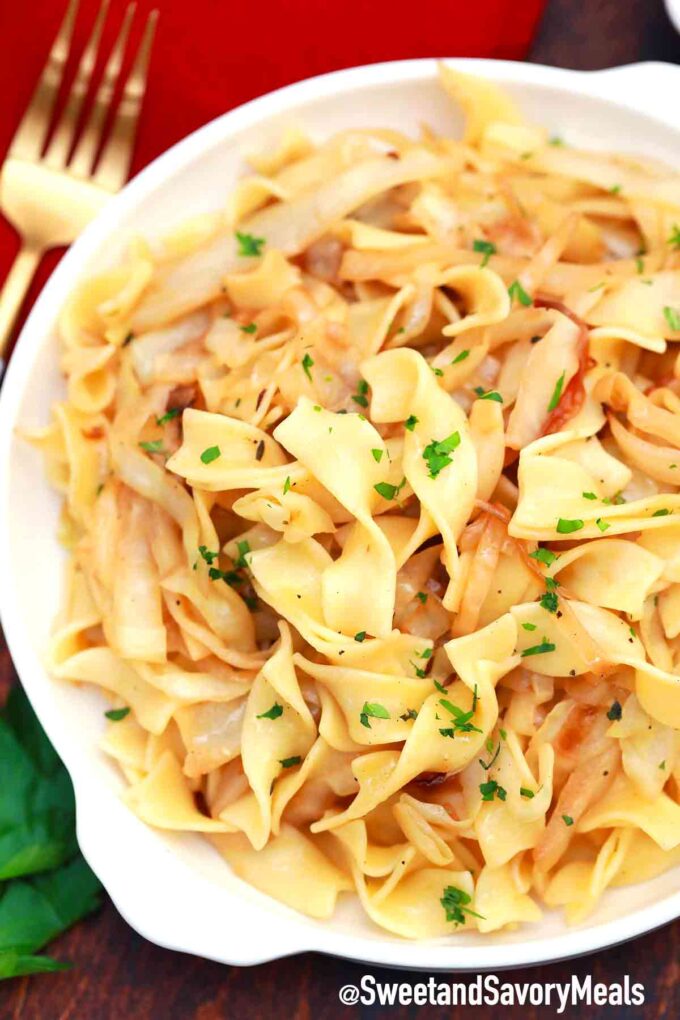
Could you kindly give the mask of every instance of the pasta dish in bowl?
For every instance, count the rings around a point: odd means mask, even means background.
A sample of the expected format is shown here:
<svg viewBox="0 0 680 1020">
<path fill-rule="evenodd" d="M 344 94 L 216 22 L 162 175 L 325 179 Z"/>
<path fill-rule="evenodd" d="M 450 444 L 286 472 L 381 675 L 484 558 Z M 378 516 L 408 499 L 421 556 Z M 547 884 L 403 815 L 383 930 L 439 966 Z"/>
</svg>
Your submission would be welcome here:
<svg viewBox="0 0 680 1020">
<path fill-rule="evenodd" d="M 585 920 L 608 888 L 652 879 L 680 863 L 680 578 L 675 569 L 680 553 L 680 388 L 674 341 L 680 340 L 680 175 L 651 158 L 578 149 L 525 119 L 511 98 L 490 82 L 441 67 L 441 85 L 465 113 L 465 135 L 455 141 L 424 128 L 417 140 L 392 128 L 344 130 L 319 143 L 290 128 L 276 149 L 251 157 L 252 173 L 238 182 L 221 213 L 197 217 L 161 240 L 136 240 L 120 263 L 75 287 L 59 326 L 67 391 L 49 426 L 26 435 L 44 454 L 50 479 L 65 496 L 59 535 L 70 551 L 68 592 L 50 644 L 49 667 L 55 678 L 102 687 L 112 701 L 102 745 L 126 777 L 125 804 L 147 824 L 167 831 L 204 833 L 237 877 L 313 918 L 331 918 L 341 893 L 354 893 L 371 922 L 395 936 L 426 940 L 470 930 L 472 938 L 538 924 L 546 910 L 560 907 L 571 924 Z"/>
</svg>

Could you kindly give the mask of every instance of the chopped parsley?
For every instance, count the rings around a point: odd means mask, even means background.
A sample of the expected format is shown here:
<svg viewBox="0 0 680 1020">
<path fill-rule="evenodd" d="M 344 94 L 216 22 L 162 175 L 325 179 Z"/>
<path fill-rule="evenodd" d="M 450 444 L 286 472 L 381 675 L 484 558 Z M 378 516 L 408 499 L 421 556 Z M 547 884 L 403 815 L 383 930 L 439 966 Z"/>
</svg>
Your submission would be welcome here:
<svg viewBox="0 0 680 1020">
<path fill-rule="evenodd" d="M 547 408 L 548 412 L 554 411 L 559 403 L 562 395 L 565 378 L 565 371 L 563 371 L 556 383 Z"/>
<path fill-rule="evenodd" d="M 301 756 L 297 755 L 298 756 L 293 756 L 279 760 L 279 762 L 284 769 L 286 769 L 300 764 L 302 760 Z"/>
<path fill-rule="evenodd" d="M 242 325 L 239 327 L 242 332 L 253 335 L 257 330 L 257 326 L 254 322 L 246 325 Z"/>
<path fill-rule="evenodd" d="M 200 454 L 200 459 L 203 464 L 207 465 L 211 463 L 215 460 L 220 457 L 221 453 L 219 446 L 215 445 L 207 448 Z"/>
<path fill-rule="evenodd" d="M 550 566 L 558 557 L 550 549 L 540 547 L 529 554 L 531 559 L 532 558 L 546 566 Z"/>
<path fill-rule="evenodd" d="M 369 718 L 386 719 L 390 719 L 390 713 L 382 704 L 365 702 L 360 715 L 360 721 L 362 726 L 371 729 Z"/>
<path fill-rule="evenodd" d="M 669 306 L 664 306 L 663 311 L 664 316 L 669 326 L 673 330 L 680 330 L 680 312 L 677 310 Z"/>
<path fill-rule="evenodd" d="M 493 390 L 485 391 L 483 387 L 479 386 L 474 388 L 474 391 L 480 400 L 491 400 L 499 403 L 503 403 L 503 399 L 500 393 Z"/>
<path fill-rule="evenodd" d="M 583 493 L 582 491 L 582 497 L 588 500 L 596 500 L 597 498 L 596 494 L 593 492 L 588 492 L 584 491 Z"/>
<path fill-rule="evenodd" d="M 406 480 L 404 477 L 399 485 L 395 485 L 385 482 L 376 483 L 374 486 L 375 491 L 386 500 L 394 500 L 397 496 L 402 487 L 406 484 Z"/>
<path fill-rule="evenodd" d="M 210 580 L 222 580 L 231 587 L 245 583 L 244 580 L 239 574 L 234 571 L 223 571 L 216 567 L 210 566 L 208 573 Z"/>
<path fill-rule="evenodd" d="M 378 463 L 380 463 L 384 452 L 382 449 L 376 448 L 372 448 L 371 452 L 374 459 Z"/>
<path fill-rule="evenodd" d="M 212 565 L 215 559 L 217 559 L 219 555 L 219 551 L 214 552 L 209 550 L 204 544 L 199 547 L 199 553 L 202 558 L 208 565 Z"/>
<path fill-rule="evenodd" d="M 466 924 L 466 915 L 474 916 L 479 918 L 483 916 L 470 909 L 466 906 L 471 902 L 471 896 L 459 888 L 449 885 L 444 888 L 440 902 L 445 911 L 447 921 L 452 922 L 457 925 Z"/>
<path fill-rule="evenodd" d="M 534 624 L 529 622 L 525 622 L 521 625 L 524 630 L 529 631 L 534 631 L 537 629 L 537 625 Z"/>
<path fill-rule="evenodd" d="M 501 748 L 500 741 L 490 761 L 486 763 L 480 759 L 477 760 L 481 766 L 485 771 L 489 770 L 498 758 Z M 493 742 L 490 737 L 486 744 L 486 748 L 489 754 L 493 749 Z"/>
<path fill-rule="evenodd" d="M 445 730 L 440 728 L 440 735 L 454 737 L 456 732 L 460 733 L 479 732 L 483 732 L 471 722 L 474 715 L 474 710 L 465 712 L 446 698 L 441 698 L 438 703 L 453 717 L 452 727 Z"/>
<path fill-rule="evenodd" d="M 496 254 L 497 249 L 494 243 L 483 239 L 476 239 L 473 243 L 473 251 L 483 253 L 484 257 L 480 263 L 480 267 L 485 267 L 489 261 L 491 255 Z"/>
<path fill-rule="evenodd" d="M 660 517 L 669 515 L 672 512 L 667 508 L 660 508 L 653 513 L 651 517 Z"/>
<path fill-rule="evenodd" d="M 519 301 L 519 303 L 526 307 L 532 305 L 532 298 L 523 288 L 519 280 L 515 280 L 508 289 L 508 293 L 511 299 L 515 299 Z"/>
<path fill-rule="evenodd" d="M 611 721 L 617 721 L 621 719 L 622 715 L 622 707 L 619 701 L 615 700 L 607 712 L 607 718 Z"/>
<path fill-rule="evenodd" d="M 419 420 L 416 416 L 412 414 L 404 423 L 404 427 L 409 431 L 413 432 Z"/>
<path fill-rule="evenodd" d="M 274 720 L 280 717 L 283 713 L 283 706 L 276 702 L 268 710 L 256 716 L 259 719 L 267 719 Z"/>
<path fill-rule="evenodd" d="M 575 823 L 574 822 L 573 818 L 568 815 L 564 814 L 563 813 L 562 818 L 566 826 L 571 826 Z"/>
<path fill-rule="evenodd" d="M 181 408 L 177 407 L 178 408 L 171 408 L 164 414 L 160 417 L 156 417 L 156 422 L 158 426 L 162 426 L 167 422 L 175 418 L 181 414 Z"/>
<path fill-rule="evenodd" d="M 533 791 L 525 787 L 520 787 L 520 795 L 528 799 L 533 799 L 535 795 Z"/>
<path fill-rule="evenodd" d="M 644 263 L 642 257 L 638 256 L 635 260 L 636 270 L 638 275 L 642 275 L 644 271 Z"/>
<path fill-rule="evenodd" d="M 421 591 L 417 592 L 415 597 L 424 605 L 426 603 L 428 596 L 427 594 Z"/>
<path fill-rule="evenodd" d="M 366 631 L 359 631 L 361 632 L 357 632 L 354 636 L 354 640 L 357 642 L 361 643 L 365 640 L 366 636 Z"/>
<path fill-rule="evenodd" d="M 555 591 L 546 591 L 540 599 L 539 604 L 548 612 L 553 614 L 557 612 L 558 606 L 558 597 Z"/>
<path fill-rule="evenodd" d="M 139 442 L 140 448 L 149 453 L 159 453 L 163 452 L 163 440 L 155 440 L 153 441 L 147 441 Z"/>
<path fill-rule="evenodd" d="M 463 361 L 468 357 L 470 353 L 470 349 L 464 349 L 453 359 L 451 363 L 452 365 L 457 364 Z"/>
<path fill-rule="evenodd" d="M 111 709 L 105 712 L 104 714 L 106 718 L 114 722 L 122 721 L 130 712 L 130 707 L 122 707 L 124 708 Z"/>
<path fill-rule="evenodd" d="M 414 709 L 410 708 L 398 718 L 401 720 L 404 721 L 417 720 L 418 712 Z"/>
<path fill-rule="evenodd" d="M 617 185 L 612 186 L 609 190 L 611 194 L 615 195 L 619 194 L 621 190 L 621 185 L 619 184 L 615 184 Z"/>
<path fill-rule="evenodd" d="M 290 491 L 291 487 L 291 483 L 290 476 L 287 476 L 284 483 L 283 489 L 283 493 L 284 495 L 288 493 Z"/>
<path fill-rule="evenodd" d="M 315 365 L 314 361 L 309 353 L 307 351 L 301 361 L 301 364 L 304 371 L 310 382 L 312 381 L 311 368 Z"/>
<path fill-rule="evenodd" d="M 554 135 L 549 138 L 548 145 L 555 147 L 559 147 L 564 146 L 565 143 L 561 137 L 556 135 Z"/>
<path fill-rule="evenodd" d="M 677 224 L 673 224 L 670 235 L 667 240 L 667 244 L 672 248 L 676 250 L 680 250 L 680 228 Z"/>
<path fill-rule="evenodd" d="M 236 238 L 238 246 L 238 255 L 242 257 L 256 257 L 262 255 L 262 248 L 266 243 L 265 238 L 258 238 L 250 234 L 236 231 Z"/>
<path fill-rule="evenodd" d="M 444 374 L 442 369 L 434 366 L 430 365 L 430 367 L 434 375 L 438 377 L 443 377 Z"/>
<path fill-rule="evenodd" d="M 352 395 L 352 400 L 360 406 L 364 408 L 368 408 L 368 400 L 366 395 L 368 392 L 369 387 L 366 380 L 360 379 L 357 385 L 357 393 Z"/>
<path fill-rule="evenodd" d="M 601 518 L 597 518 L 595 522 L 600 531 L 604 532 L 610 528 L 611 524 Z"/>
<path fill-rule="evenodd" d="M 559 518 L 556 527 L 557 532 L 561 534 L 569 534 L 583 529 L 584 525 L 584 521 L 579 519 L 569 519 Z"/>
<path fill-rule="evenodd" d="M 554 651 L 557 646 L 553 643 L 548 641 L 546 637 L 544 637 L 540 644 L 526 648 L 521 653 L 521 657 L 527 657 Z"/>
<path fill-rule="evenodd" d="M 239 555 L 234 564 L 237 569 L 247 568 L 248 566 L 245 556 L 251 551 L 250 543 L 247 540 L 237 541 L 237 547 Z"/>
<path fill-rule="evenodd" d="M 482 800 L 486 802 L 492 802 L 496 796 L 500 801 L 505 801 L 507 796 L 507 791 L 494 780 L 490 780 L 479 785 L 479 789 L 482 796 Z"/>
<path fill-rule="evenodd" d="M 440 441 L 432 440 L 425 448 L 422 455 L 427 464 L 430 479 L 435 479 L 444 468 L 452 463 L 452 459 L 449 455 L 460 445 L 461 440 L 459 431 L 455 431 L 445 439 Z"/>
</svg>

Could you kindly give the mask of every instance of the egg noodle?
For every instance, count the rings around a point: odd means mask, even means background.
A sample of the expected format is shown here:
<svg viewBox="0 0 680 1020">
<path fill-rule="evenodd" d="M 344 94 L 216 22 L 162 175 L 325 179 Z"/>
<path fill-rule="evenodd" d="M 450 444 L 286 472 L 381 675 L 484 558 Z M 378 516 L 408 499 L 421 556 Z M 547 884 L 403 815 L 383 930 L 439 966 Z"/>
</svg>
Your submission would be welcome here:
<svg viewBox="0 0 680 1020">
<path fill-rule="evenodd" d="M 438 137 L 425 128 L 417 142 L 394 130 L 347 130 L 317 145 L 291 127 L 275 150 L 256 156 L 219 214 L 199 216 L 162 241 L 135 241 L 125 262 L 78 286 L 59 322 L 68 390 L 47 428 L 31 435 L 65 501 L 61 537 L 72 552 L 68 593 L 50 648 L 50 668 L 57 678 L 102 687 L 113 703 L 102 745 L 129 781 L 124 800 L 146 823 L 165 830 L 205 832 L 236 875 L 272 897 L 318 919 L 331 916 L 340 892 L 355 891 L 372 922 L 403 937 L 430 938 L 468 929 L 486 933 L 540 920 L 544 908 L 563 907 L 570 923 L 584 919 L 608 887 L 647 880 L 680 863 L 680 360 L 680 175 L 647 158 L 578 150 L 523 120 L 513 101 L 494 85 L 441 67 L 441 82 L 466 114 L 463 140 Z"/>
</svg>

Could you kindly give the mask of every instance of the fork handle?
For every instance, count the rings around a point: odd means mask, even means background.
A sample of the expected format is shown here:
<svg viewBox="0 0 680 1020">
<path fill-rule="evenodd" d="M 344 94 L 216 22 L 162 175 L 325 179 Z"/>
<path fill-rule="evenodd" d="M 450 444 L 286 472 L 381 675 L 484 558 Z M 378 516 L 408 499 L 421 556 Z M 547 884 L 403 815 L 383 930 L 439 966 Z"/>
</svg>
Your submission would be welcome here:
<svg viewBox="0 0 680 1020">
<path fill-rule="evenodd" d="M 23 244 L 14 261 L 0 293 L 0 381 L 4 373 L 5 363 L 5 355 L 13 327 L 24 300 L 30 284 L 43 253 L 41 249 L 27 244 Z"/>
</svg>

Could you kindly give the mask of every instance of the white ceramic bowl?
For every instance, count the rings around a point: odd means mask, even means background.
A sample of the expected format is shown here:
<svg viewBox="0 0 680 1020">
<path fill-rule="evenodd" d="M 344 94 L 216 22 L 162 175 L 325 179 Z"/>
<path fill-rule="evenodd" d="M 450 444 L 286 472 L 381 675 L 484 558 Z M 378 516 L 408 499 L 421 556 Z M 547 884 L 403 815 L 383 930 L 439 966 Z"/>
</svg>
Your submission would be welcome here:
<svg viewBox="0 0 680 1020">
<path fill-rule="evenodd" d="M 483 936 L 461 933 L 444 940 L 413 944 L 375 928 L 351 898 L 344 897 L 333 919 L 322 923 L 303 917 L 236 879 L 209 845 L 197 836 L 168 835 L 145 826 L 119 800 L 123 779 L 96 746 L 104 722 L 98 694 L 52 681 L 40 660 L 60 597 L 63 556 L 55 538 L 59 501 L 46 482 L 39 455 L 14 435 L 15 427 L 46 423 L 51 402 L 62 394 L 54 326 L 60 308 L 76 281 L 118 258 L 128 238 L 140 231 L 159 234 L 191 214 L 219 207 L 242 168 L 241 154 L 273 142 L 290 121 L 301 123 L 316 136 L 355 126 L 390 126 L 415 132 L 423 121 L 444 132 L 458 131 L 460 119 L 438 86 L 434 61 L 420 60 L 362 67 L 309 80 L 268 95 L 217 119 L 170 150 L 131 182 L 79 239 L 57 268 L 33 309 L 11 361 L 0 399 L 0 610 L 13 659 L 33 705 L 73 780 L 77 800 L 78 836 L 83 853 L 129 924 L 154 943 L 232 964 L 248 965 L 310 949 L 364 961 L 410 968 L 492 970 L 578 955 L 631 938 L 680 915 L 680 875 L 677 870 L 647 883 L 607 893 L 596 913 L 578 928 L 565 928 L 561 915 L 547 913 L 541 923 L 512 933 Z M 676 98 L 680 84 L 680 69 L 665 64 L 642 64 L 601 72 L 583 73 L 515 63 L 460 60 L 459 67 L 501 82 L 529 115 L 573 143 L 640 153 L 673 162 L 680 154 Z"/>
</svg>

